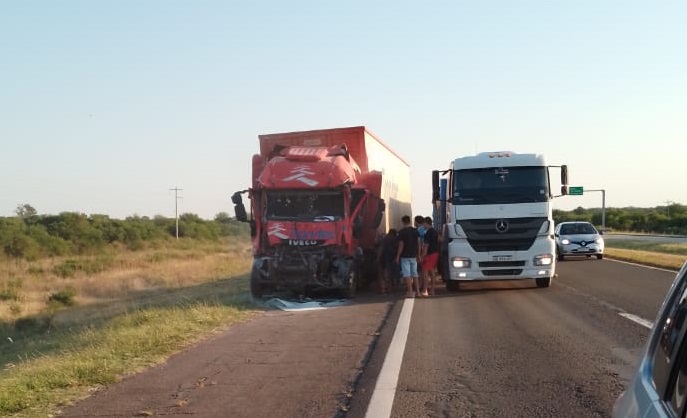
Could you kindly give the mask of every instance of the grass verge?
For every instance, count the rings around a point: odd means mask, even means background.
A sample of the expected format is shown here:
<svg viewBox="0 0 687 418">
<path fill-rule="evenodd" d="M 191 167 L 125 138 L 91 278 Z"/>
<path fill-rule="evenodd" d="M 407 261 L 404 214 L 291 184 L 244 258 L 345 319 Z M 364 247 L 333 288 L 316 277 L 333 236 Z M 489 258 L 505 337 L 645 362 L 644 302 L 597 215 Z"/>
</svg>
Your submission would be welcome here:
<svg viewBox="0 0 687 418">
<path fill-rule="evenodd" d="M 624 261 L 632 262 L 645 265 L 673 270 L 679 270 L 687 258 L 687 244 L 683 243 L 666 243 L 650 242 L 635 240 L 620 240 L 606 239 L 606 244 L 605 253 L 608 257 Z"/>
<path fill-rule="evenodd" d="M 29 417 L 45 417 L 59 412 L 60 407 L 87 396 L 93 390 L 161 362 L 179 350 L 235 323 L 245 320 L 255 313 L 248 291 L 247 261 L 242 247 L 228 255 L 225 248 L 225 255 L 209 254 L 185 261 L 181 269 L 178 256 L 156 261 L 153 266 L 137 266 L 136 275 L 165 276 L 165 280 L 155 280 L 156 287 L 129 289 L 110 299 L 102 299 L 52 311 L 46 310 L 11 321 L 0 321 L 0 416 Z M 197 271 L 204 265 L 205 272 L 183 283 L 171 273 L 183 275 L 195 265 Z M 112 280 L 111 273 L 103 272 L 96 276 L 83 277 L 82 281 L 98 280 L 107 288 L 106 280 Z M 80 294 L 91 288 L 74 283 Z"/>
<path fill-rule="evenodd" d="M 605 252 L 607 257 L 623 261 L 631 262 L 644 265 L 678 271 L 687 258 L 686 256 L 662 253 L 651 251 L 633 249 L 615 248 L 606 247 Z"/>
</svg>

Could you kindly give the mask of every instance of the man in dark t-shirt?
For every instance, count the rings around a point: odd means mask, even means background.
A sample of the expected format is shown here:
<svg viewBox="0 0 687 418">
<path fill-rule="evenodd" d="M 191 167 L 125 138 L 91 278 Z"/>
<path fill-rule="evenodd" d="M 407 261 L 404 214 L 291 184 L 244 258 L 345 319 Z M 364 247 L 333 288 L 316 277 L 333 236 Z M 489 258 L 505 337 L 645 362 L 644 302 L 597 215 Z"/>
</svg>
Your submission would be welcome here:
<svg viewBox="0 0 687 418">
<path fill-rule="evenodd" d="M 435 272 L 439 257 L 439 248 L 438 235 L 437 231 L 433 228 L 432 219 L 431 217 L 426 217 L 425 222 L 426 232 L 423 239 L 420 252 L 422 269 L 423 287 L 423 295 L 435 295 L 434 285 L 436 281 L 436 274 Z"/>
<path fill-rule="evenodd" d="M 402 218 L 403 228 L 398 232 L 399 245 L 396 260 L 401 266 L 402 275 L 406 282 L 407 290 L 406 296 L 411 298 L 420 293 L 417 266 L 417 259 L 419 255 L 419 236 L 417 230 L 411 226 L 411 217 L 405 214 Z"/>
</svg>

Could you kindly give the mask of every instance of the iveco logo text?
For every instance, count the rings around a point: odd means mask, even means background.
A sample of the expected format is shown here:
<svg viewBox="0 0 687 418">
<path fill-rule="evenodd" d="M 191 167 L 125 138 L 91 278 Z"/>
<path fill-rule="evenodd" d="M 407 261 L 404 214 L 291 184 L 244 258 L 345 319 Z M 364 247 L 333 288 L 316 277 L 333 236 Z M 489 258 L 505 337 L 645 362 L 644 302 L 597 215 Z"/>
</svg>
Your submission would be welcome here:
<svg viewBox="0 0 687 418">
<path fill-rule="evenodd" d="M 291 239 L 289 240 L 288 241 L 288 245 L 293 246 L 315 246 L 320 244 L 320 241 L 314 240 L 295 240 Z"/>
<path fill-rule="evenodd" d="M 495 227 L 496 231 L 500 233 L 504 233 L 508 231 L 509 227 L 509 225 L 508 221 L 504 219 L 499 219 L 501 220 L 496 221 Z"/>
</svg>

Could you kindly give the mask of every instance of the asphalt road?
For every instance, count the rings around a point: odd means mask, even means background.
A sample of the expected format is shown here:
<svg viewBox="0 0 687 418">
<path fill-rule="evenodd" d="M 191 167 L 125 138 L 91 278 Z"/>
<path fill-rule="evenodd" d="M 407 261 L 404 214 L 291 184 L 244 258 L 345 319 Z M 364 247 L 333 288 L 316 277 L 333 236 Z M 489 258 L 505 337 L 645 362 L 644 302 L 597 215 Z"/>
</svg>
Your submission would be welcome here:
<svg viewBox="0 0 687 418">
<path fill-rule="evenodd" d="M 436 297 L 415 299 L 390 416 L 395 417 L 609 417 L 614 402 L 628 380 L 649 330 L 620 314 L 629 314 L 652 322 L 675 273 L 604 260 L 580 259 L 559 263 L 559 277 L 549 289 L 539 289 L 530 281 L 475 283 L 458 293 L 448 293 L 441 287 Z M 165 364 L 111 386 L 63 412 L 67 416 L 123 416 L 144 415 L 228 417 L 364 417 L 406 301 L 398 296 L 361 295 L 349 306 L 319 311 L 295 313 L 272 311 L 174 356 Z"/>
<path fill-rule="evenodd" d="M 495 282 L 470 284 L 465 291 L 453 294 L 442 291 L 436 298 L 416 300 L 391 417 L 610 417 L 614 401 L 628 382 L 648 333 L 649 329 L 620 315 L 626 313 L 652 322 L 674 277 L 674 273 L 605 260 L 577 259 L 559 264 L 559 277 L 549 289 L 538 289 L 530 282 Z M 363 417 L 370 397 L 361 394 L 351 406 L 351 417 Z M 359 393 L 374 390 L 372 376 L 359 385 Z"/>
</svg>

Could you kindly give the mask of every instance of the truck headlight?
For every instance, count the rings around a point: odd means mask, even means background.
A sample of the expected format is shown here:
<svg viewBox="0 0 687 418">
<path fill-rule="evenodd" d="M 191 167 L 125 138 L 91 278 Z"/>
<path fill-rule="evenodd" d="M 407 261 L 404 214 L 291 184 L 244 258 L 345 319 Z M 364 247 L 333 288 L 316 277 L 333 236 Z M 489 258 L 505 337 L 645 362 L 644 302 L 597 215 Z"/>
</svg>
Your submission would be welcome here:
<svg viewBox="0 0 687 418">
<path fill-rule="evenodd" d="M 469 258 L 457 257 L 453 257 L 452 260 L 452 266 L 455 268 L 470 268 L 471 264 L 471 260 Z"/>
<path fill-rule="evenodd" d="M 533 261 L 535 266 L 548 266 L 552 265 L 553 261 L 553 256 L 550 254 L 541 254 L 543 255 L 538 255 L 534 257 Z"/>
</svg>

